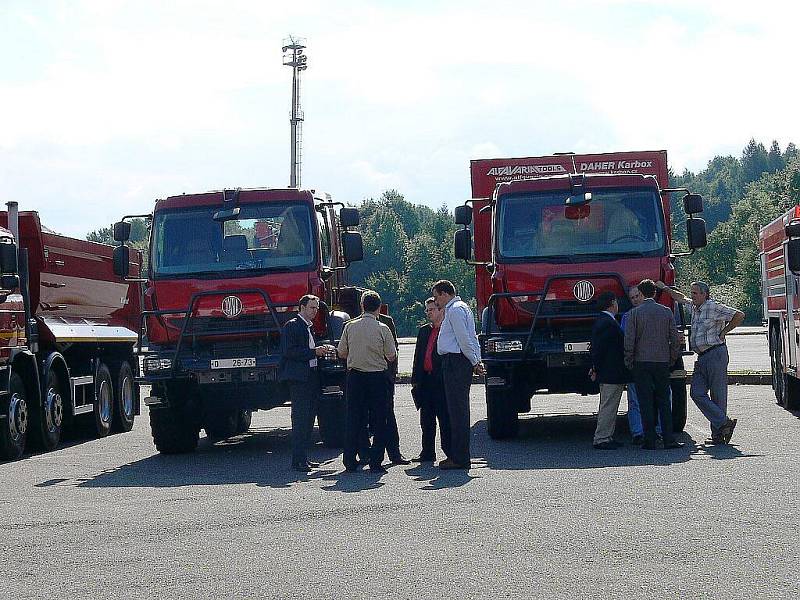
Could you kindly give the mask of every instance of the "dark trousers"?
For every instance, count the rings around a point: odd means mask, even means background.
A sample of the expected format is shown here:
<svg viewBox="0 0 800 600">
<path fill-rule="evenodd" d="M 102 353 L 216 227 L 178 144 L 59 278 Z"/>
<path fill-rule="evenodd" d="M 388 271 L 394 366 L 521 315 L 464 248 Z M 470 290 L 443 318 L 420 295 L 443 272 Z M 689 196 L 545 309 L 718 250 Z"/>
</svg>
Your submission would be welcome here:
<svg viewBox="0 0 800 600">
<path fill-rule="evenodd" d="M 436 425 L 438 420 L 439 425 L 441 446 L 444 453 L 449 456 L 450 452 L 450 425 L 444 388 L 441 379 L 441 374 L 437 374 L 420 384 L 421 397 L 420 416 L 420 424 L 422 432 L 422 447 L 420 455 L 425 460 L 435 460 Z"/>
<path fill-rule="evenodd" d="M 308 458 L 307 454 L 312 442 L 312 437 L 315 412 L 315 406 L 319 398 L 320 388 L 319 378 L 316 369 L 312 369 L 309 380 L 304 382 L 290 381 L 289 386 L 291 405 L 291 417 L 292 431 L 291 435 L 292 447 L 292 464 L 299 466 L 305 465 Z"/>
<path fill-rule="evenodd" d="M 470 461 L 470 418 L 469 401 L 470 387 L 472 382 L 473 368 L 469 360 L 462 354 L 448 353 L 443 356 L 442 364 L 446 401 L 450 425 L 450 447 L 447 456 L 453 461 L 461 465 L 468 465 Z"/>
<path fill-rule="evenodd" d="M 371 466 L 378 466 L 382 463 L 385 454 L 388 404 L 387 395 L 387 372 L 363 372 L 350 369 L 347 378 L 347 404 L 346 437 L 343 460 L 346 467 L 353 467 L 357 464 L 356 455 L 363 446 L 369 420 L 373 429 L 373 442 L 369 452 L 369 461 Z"/>
<path fill-rule="evenodd" d="M 397 422 L 394 407 L 395 385 L 395 377 L 392 373 L 387 376 L 387 411 L 386 415 L 387 427 L 386 451 L 390 460 L 401 458 L 399 434 Z"/>
<path fill-rule="evenodd" d="M 665 445 L 674 441 L 670 395 L 669 363 L 634 362 L 633 374 L 642 418 L 644 437 L 646 443 L 654 443 L 656 436 L 656 414 L 658 413 L 662 427 L 662 435 Z"/>
</svg>

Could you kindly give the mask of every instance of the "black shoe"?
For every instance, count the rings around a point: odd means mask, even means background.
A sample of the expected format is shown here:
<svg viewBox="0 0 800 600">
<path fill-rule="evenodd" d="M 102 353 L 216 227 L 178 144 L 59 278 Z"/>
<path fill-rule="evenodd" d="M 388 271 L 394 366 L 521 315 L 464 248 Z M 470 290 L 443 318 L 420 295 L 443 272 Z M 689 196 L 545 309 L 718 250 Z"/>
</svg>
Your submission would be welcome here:
<svg viewBox="0 0 800 600">
<path fill-rule="evenodd" d="M 659 448 L 655 442 L 650 442 L 644 441 L 642 444 L 641 448 L 645 450 L 655 450 Z"/>
<path fill-rule="evenodd" d="M 419 456 L 411 459 L 411 462 L 417 463 L 434 462 L 436 460 L 435 456 L 430 457 L 421 455 Z"/>
<path fill-rule="evenodd" d="M 307 473 L 311 471 L 311 467 L 307 464 L 293 464 L 291 468 L 294 471 Z"/>
<path fill-rule="evenodd" d="M 402 455 L 393 458 L 389 458 L 392 465 L 407 465 L 411 464 L 411 460 L 408 459 Z"/>
<path fill-rule="evenodd" d="M 725 443 L 724 439 L 720 435 L 716 434 L 705 440 L 704 443 L 706 445 L 724 445 Z"/>
<path fill-rule="evenodd" d="M 631 443 L 634 445 L 639 445 L 643 444 L 644 440 L 644 439 L 643 435 L 633 435 Z"/>
<path fill-rule="evenodd" d="M 720 428 L 719 434 L 722 438 L 724 443 L 727 444 L 729 443 L 732 436 L 737 423 L 737 419 L 727 419 L 726 423 Z"/>
<path fill-rule="evenodd" d="M 675 440 L 672 441 L 664 444 L 664 449 L 678 449 L 682 448 L 686 445 L 682 442 L 674 441 Z"/>
<path fill-rule="evenodd" d="M 438 467 L 444 470 L 470 470 L 470 464 L 463 464 L 457 463 L 448 457 L 447 459 L 439 462 Z"/>
<path fill-rule="evenodd" d="M 599 450 L 614 450 L 620 448 L 619 444 L 612 440 L 608 440 L 600 443 L 593 444 L 594 449 Z"/>
<path fill-rule="evenodd" d="M 378 474 L 382 475 L 387 473 L 387 470 L 381 465 L 370 465 L 369 469 L 370 473 L 374 474 Z"/>
</svg>

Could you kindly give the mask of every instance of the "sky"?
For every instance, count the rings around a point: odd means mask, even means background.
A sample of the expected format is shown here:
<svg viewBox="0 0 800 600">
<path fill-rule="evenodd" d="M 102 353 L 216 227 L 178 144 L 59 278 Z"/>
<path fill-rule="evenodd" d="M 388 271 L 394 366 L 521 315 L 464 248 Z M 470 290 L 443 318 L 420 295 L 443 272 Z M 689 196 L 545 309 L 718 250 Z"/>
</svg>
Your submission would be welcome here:
<svg viewBox="0 0 800 600">
<path fill-rule="evenodd" d="M 303 142 L 302 187 L 330 192 L 336 200 L 355 203 L 394 188 L 412 203 L 453 207 L 469 198 L 469 159 L 545 155 L 563 151 L 585 152 L 666 149 L 673 171 L 700 170 L 716 155 L 739 155 L 749 140 L 800 144 L 796 35 L 800 2 L 582 0 L 494 2 L 379 1 L 295 2 L 247 1 L 0 0 L 0 202 L 19 201 L 21 210 L 38 210 L 46 226 L 76 238 L 129 214 L 149 213 L 155 199 L 177 194 L 240 187 L 288 187 L 289 180 L 291 69 L 282 65 L 282 43 L 289 34 L 306 39 L 309 69 L 302 74 Z"/>
</svg>

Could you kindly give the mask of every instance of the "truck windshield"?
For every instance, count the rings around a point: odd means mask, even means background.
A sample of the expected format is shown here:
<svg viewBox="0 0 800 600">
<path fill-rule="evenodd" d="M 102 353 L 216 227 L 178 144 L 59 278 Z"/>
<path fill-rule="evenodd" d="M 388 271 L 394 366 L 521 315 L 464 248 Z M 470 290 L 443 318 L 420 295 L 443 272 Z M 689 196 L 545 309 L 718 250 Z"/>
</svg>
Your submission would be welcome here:
<svg viewBox="0 0 800 600">
<path fill-rule="evenodd" d="M 213 215 L 220 207 L 207 207 L 171 210 L 157 213 L 154 220 L 152 255 L 153 276 L 176 276 L 229 273 L 245 274 L 249 272 L 271 269 L 282 270 L 307 270 L 313 267 L 315 256 L 310 214 L 308 207 L 304 204 L 271 202 L 267 203 L 241 205 L 238 218 L 224 222 L 214 222 Z"/>
<path fill-rule="evenodd" d="M 663 255 L 665 248 L 665 237 L 661 203 L 657 192 L 652 189 L 592 189 L 592 201 L 582 206 L 564 206 L 566 195 L 564 191 L 515 195 L 499 199 L 498 248 L 500 256 L 506 259 L 567 258 L 588 255 L 601 257 L 622 255 L 653 256 Z"/>
</svg>

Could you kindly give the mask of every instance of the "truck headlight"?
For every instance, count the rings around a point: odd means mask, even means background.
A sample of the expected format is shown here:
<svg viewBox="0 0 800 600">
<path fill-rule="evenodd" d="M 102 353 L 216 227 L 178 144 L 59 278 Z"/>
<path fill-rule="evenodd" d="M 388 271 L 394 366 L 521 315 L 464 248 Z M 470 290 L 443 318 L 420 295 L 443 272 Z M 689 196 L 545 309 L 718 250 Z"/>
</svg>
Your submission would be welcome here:
<svg viewBox="0 0 800 600">
<path fill-rule="evenodd" d="M 519 352 L 523 350 L 523 342 L 519 340 L 493 339 L 487 340 L 486 348 L 488 353 L 513 352 Z"/>
<path fill-rule="evenodd" d="M 153 358 L 148 358 L 144 360 L 144 369 L 149 372 L 152 371 L 167 370 L 172 367 L 172 360 L 167 358 L 161 358 L 155 357 Z"/>
</svg>

